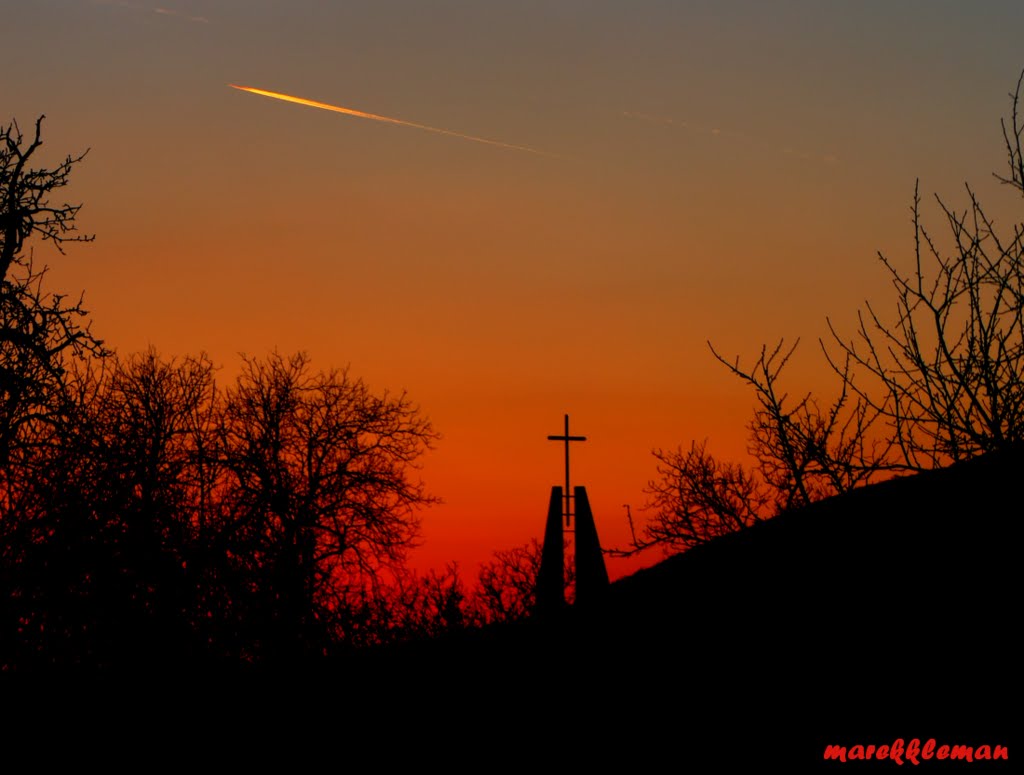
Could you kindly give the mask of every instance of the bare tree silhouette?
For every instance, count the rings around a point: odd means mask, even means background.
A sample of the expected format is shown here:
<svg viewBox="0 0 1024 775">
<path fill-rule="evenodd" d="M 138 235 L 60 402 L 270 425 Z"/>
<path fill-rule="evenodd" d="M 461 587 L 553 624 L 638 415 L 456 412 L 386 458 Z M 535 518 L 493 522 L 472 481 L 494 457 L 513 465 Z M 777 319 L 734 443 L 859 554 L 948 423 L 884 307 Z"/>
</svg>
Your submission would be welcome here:
<svg viewBox="0 0 1024 775">
<path fill-rule="evenodd" d="M 491 559 L 481 564 L 478 574 L 477 583 L 469 598 L 469 609 L 473 621 L 480 625 L 520 620 L 529 616 L 535 611 L 537 579 L 540 569 L 543 548 L 540 542 L 534 539 L 526 544 L 494 552 Z M 565 540 L 563 548 L 568 559 L 564 566 L 564 587 L 566 599 L 571 602 L 575 595 L 575 564 L 572 560 L 572 546 L 570 540 Z"/>
<path fill-rule="evenodd" d="M 361 380 L 350 378 L 345 371 L 313 372 L 305 354 L 288 358 L 275 354 L 263 360 L 246 359 L 236 385 L 225 393 L 221 426 L 226 464 L 230 474 L 225 496 L 244 551 L 236 552 L 240 562 L 252 564 L 268 594 L 262 598 L 269 606 L 264 614 L 282 638 L 271 649 L 285 653 L 295 644 L 321 644 L 329 640 L 334 612 L 343 611 L 352 595 L 377 581 L 386 570 L 399 568 L 418 534 L 418 509 L 435 501 L 409 471 L 437 437 L 431 426 L 405 395 L 373 395 Z"/>
<path fill-rule="evenodd" d="M 314 371 L 305 355 L 245 358 L 238 379 L 226 389 L 217 386 L 214 365 L 204 356 L 165 360 L 153 351 L 123 358 L 115 357 L 92 335 L 82 306 L 44 288 L 46 268 L 33 265 L 33 241 L 63 249 L 69 242 L 93 240 L 75 230 L 80 205 L 52 202 L 84 155 L 69 156 L 52 168 L 37 165 L 43 118 L 26 137 L 15 123 L 0 128 L 0 634 L 0 670 L 37 665 L 116 666 L 213 660 L 259 662 L 322 655 L 344 642 L 382 642 L 463 627 L 465 592 L 455 569 L 420 577 L 404 569 L 405 554 L 417 541 L 420 509 L 435 501 L 414 474 L 420 457 L 438 437 L 429 422 L 404 394 L 376 393 L 344 371 Z"/>
<path fill-rule="evenodd" d="M 335 620 L 341 628 L 343 642 L 348 646 L 374 646 L 432 638 L 465 630 L 473 624 L 467 615 L 467 592 L 457 566 L 453 562 L 441 571 L 431 570 L 424 574 L 413 571 L 403 571 L 393 574 L 392 579 L 364 587 L 355 595 L 349 595 L 336 611 Z"/>
<path fill-rule="evenodd" d="M 923 225 L 920 199 L 916 185 L 913 199 L 914 259 L 912 271 L 905 273 L 889 257 L 879 255 L 895 291 L 896 320 L 888 320 L 868 301 L 852 338 L 841 335 L 830 319 L 831 342 L 818 342 L 838 383 L 834 400 L 824 403 L 809 393 L 793 399 L 781 386 L 780 377 L 796 346 L 763 347 L 751 367 L 723 356 L 709 343 L 713 356 L 753 389 L 757 404 L 751 423 L 749 451 L 756 464 L 750 469 L 716 460 L 702 444 L 670 451 L 657 450 L 658 476 L 648 484 L 648 509 L 654 516 L 623 554 L 654 546 L 686 548 L 793 508 L 858 487 L 882 476 L 919 471 L 1019 444 L 1024 438 L 1024 223 L 1018 221 L 1001 234 L 968 185 L 969 207 L 958 213 L 936 197 L 948 233 L 946 253 Z M 1011 95 L 1011 117 L 1001 123 L 1010 171 L 997 179 L 1024 195 L 1024 122 L 1020 110 L 1024 71 Z"/>
<path fill-rule="evenodd" d="M 1024 222 L 1016 222 L 1001 234 L 969 185 L 965 186 L 970 203 L 964 212 L 955 211 L 935 196 L 948 232 L 945 250 L 922 223 L 921 202 L 916 185 L 913 199 L 914 263 L 909 274 L 900 269 L 896 262 L 879 253 L 896 295 L 896 318 L 890 321 L 869 302 L 861 312 L 854 336 L 842 336 L 830 322 L 833 340 L 844 363 L 854 363 L 855 370 L 836 368 L 838 359 L 830 357 L 830 363 L 842 375 L 844 386 L 882 419 L 895 444 L 888 463 L 912 471 L 936 467 L 1015 444 L 1024 439 Z M 1023 126 L 1019 105 L 1024 78 L 1023 71 L 1011 96 L 1011 120 L 1002 122 L 1010 175 L 994 177 L 1024 195 Z"/>
<path fill-rule="evenodd" d="M 689 449 L 657 450 L 654 454 L 658 461 L 658 478 L 649 482 L 647 508 L 654 513 L 627 553 L 652 546 L 683 550 L 725 534 L 747 527 L 767 517 L 769 513 L 766 508 L 771 499 L 767 488 L 753 472 L 738 464 L 718 460 L 706 449 L 706 443 L 693 443 Z"/>
<path fill-rule="evenodd" d="M 81 205 L 52 203 L 53 194 L 67 185 L 74 166 L 86 155 L 69 156 L 53 168 L 32 166 L 42 144 L 42 115 L 35 123 L 33 137 L 25 137 L 16 122 L 0 127 L 0 460 L 8 456 L 22 433 L 34 434 L 33 423 L 54 420 L 64 400 L 64 377 L 68 356 L 101 355 L 104 347 L 91 333 L 81 299 L 70 304 L 64 295 L 51 293 L 43 288 L 47 268 L 34 266 L 32 250 L 26 245 L 33 236 L 63 252 L 65 243 L 91 241 L 93 237 L 77 233 L 76 219 Z"/>
</svg>

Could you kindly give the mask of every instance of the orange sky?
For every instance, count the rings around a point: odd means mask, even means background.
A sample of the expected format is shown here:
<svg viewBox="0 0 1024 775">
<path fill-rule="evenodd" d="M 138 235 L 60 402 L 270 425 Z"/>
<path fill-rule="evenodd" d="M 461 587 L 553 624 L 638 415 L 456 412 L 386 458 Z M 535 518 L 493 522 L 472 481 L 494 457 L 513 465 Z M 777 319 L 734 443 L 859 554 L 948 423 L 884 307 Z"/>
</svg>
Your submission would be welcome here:
<svg viewBox="0 0 1024 775">
<path fill-rule="evenodd" d="M 790 375 L 794 392 L 828 384 L 814 349 L 829 314 L 848 325 L 863 298 L 886 298 L 875 251 L 910 258 L 909 206 L 915 178 L 956 203 L 969 179 L 986 202 L 1001 200 L 989 174 L 1003 165 L 998 122 L 1024 60 L 1019 45 L 1024 6 L 1015 2 L 712 3 L 708 2 L 352 2 L 42 0 L 3 5 L 0 120 L 30 121 L 44 112 L 47 158 L 91 147 L 68 195 L 85 203 L 79 221 L 98 241 L 50 260 L 54 288 L 85 291 L 95 330 L 123 353 L 155 345 L 165 356 L 206 350 L 230 377 L 240 353 L 307 350 L 321 367 L 347 365 L 376 389 L 407 390 L 444 436 L 423 466 L 423 478 L 445 503 L 423 514 L 423 546 L 413 557 L 420 568 L 457 560 L 468 574 L 492 552 L 541 536 L 549 487 L 561 481 L 561 448 L 544 437 L 560 431 L 563 412 L 589 441 L 574 448 L 574 483 L 587 485 L 604 545 L 625 544 L 627 502 L 642 523 L 645 483 L 655 474 L 651 450 L 704 438 L 722 457 L 743 457 L 752 397 L 710 357 L 705 341 L 749 359 L 765 341 L 803 336 L 804 348 Z M 544 156 L 259 98 L 227 87 L 239 83 L 554 154 Z M 614 560 L 613 577 L 636 565 Z"/>
</svg>

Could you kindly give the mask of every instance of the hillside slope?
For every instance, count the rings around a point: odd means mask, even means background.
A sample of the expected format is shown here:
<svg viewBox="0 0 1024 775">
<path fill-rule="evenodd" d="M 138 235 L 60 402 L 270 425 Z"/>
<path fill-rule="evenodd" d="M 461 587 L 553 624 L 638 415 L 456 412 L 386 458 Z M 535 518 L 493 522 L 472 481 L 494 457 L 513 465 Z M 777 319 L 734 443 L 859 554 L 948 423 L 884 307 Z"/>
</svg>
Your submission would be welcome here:
<svg viewBox="0 0 1024 775">
<path fill-rule="evenodd" d="M 945 469 L 877 484 L 797 510 L 673 557 L 613 584 L 607 609 L 591 617 L 571 616 L 562 622 L 493 629 L 416 651 L 401 667 L 403 677 L 425 694 L 450 692 L 484 704 L 489 696 L 502 697 L 510 715 L 527 708 L 531 725 L 582 717 L 630 750 L 632 738 L 660 748 L 728 738 L 740 745 L 752 735 L 817 761 L 823 744 L 837 739 L 876 743 L 887 736 L 998 735 L 1009 729 L 1006 709 L 1020 697 L 1021 566 L 1018 521 L 1022 516 L 1019 486 L 1024 468 L 1023 450 L 980 458 Z"/>
</svg>

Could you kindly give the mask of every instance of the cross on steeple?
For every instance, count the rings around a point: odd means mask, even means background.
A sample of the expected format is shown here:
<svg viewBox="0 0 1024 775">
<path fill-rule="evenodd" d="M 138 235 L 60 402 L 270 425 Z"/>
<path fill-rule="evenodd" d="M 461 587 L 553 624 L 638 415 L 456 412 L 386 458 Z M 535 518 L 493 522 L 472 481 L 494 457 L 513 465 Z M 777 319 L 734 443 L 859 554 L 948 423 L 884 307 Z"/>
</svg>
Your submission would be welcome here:
<svg viewBox="0 0 1024 775">
<path fill-rule="evenodd" d="M 569 414 L 564 414 L 564 435 L 549 435 L 547 439 L 553 441 L 563 441 L 565 448 L 565 488 L 564 492 L 565 508 L 564 512 L 565 524 L 567 528 L 570 526 L 570 519 L 572 512 L 570 506 L 570 466 L 569 443 L 575 441 L 586 441 L 586 436 L 571 436 L 569 432 Z"/>
<path fill-rule="evenodd" d="M 564 432 L 560 435 L 549 435 L 547 440 L 563 442 L 565 457 L 565 486 L 552 486 L 548 506 L 541 557 L 535 588 L 536 612 L 543 617 L 560 615 L 566 607 L 565 590 L 565 574 L 566 566 L 565 545 L 566 533 L 573 533 L 574 554 L 573 563 L 576 585 L 575 606 L 578 610 L 591 611 L 600 606 L 607 595 L 609 580 L 586 487 L 577 485 L 570 487 L 570 442 L 586 441 L 588 437 L 570 434 L 569 414 L 564 415 Z"/>
</svg>

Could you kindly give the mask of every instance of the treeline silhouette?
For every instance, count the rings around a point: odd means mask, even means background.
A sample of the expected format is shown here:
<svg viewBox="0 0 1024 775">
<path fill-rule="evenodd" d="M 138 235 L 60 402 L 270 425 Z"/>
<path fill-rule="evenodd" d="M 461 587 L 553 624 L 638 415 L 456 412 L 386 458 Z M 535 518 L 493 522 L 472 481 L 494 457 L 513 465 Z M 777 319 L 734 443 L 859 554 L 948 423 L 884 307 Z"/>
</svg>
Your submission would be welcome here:
<svg viewBox="0 0 1024 775">
<path fill-rule="evenodd" d="M 535 544 L 500 553 L 481 567 L 477 585 L 469 589 L 456 566 L 421 574 L 407 569 L 408 551 L 418 543 L 421 510 L 435 501 L 415 474 L 419 459 L 439 437 L 428 420 L 405 394 L 376 393 L 344 370 L 315 371 L 304 354 L 243 359 L 235 379 L 222 386 L 207 356 L 163 359 L 154 351 L 121 358 L 93 334 L 81 298 L 74 302 L 45 288 L 46 270 L 33 262 L 33 244 L 51 244 L 62 254 L 68 243 L 93 241 L 76 230 L 79 206 L 53 200 L 85 153 L 48 167 L 35 165 L 43 134 L 41 116 L 28 136 L 13 121 L 0 132 L 0 672 L 55 666 L 101 668 L 290 664 L 327 657 L 357 647 L 413 639 L 526 616 L 530 610 L 541 549 Z"/>
<path fill-rule="evenodd" d="M 208 358 L 164 360 L 152 351 L 137 356 L 96 358 L 64 375 L 68 398 L 59 420 L 26 424 L 0 469 L 3 498 L 0 514 L 0 665 L 6 668 L 57 665 L 105 667 L 217 664 L 287 664 L 334 655 L 356 647 L 432 636 L 529 614 L 540 553 L 536 544 L 499 554 L 481 568 L 478 586 L 468 589 L 455 566 L 422 575 L 405 569 L 405 560 L 419 529 L 418 509 L 433 502 L 414 475 L 414 463 L 437 436 L 406 396 L 377 396 L 343 371 L 315 372 L 304 355 L 245 360 L 235 382 L 220 388 Z"/>
</svg>

